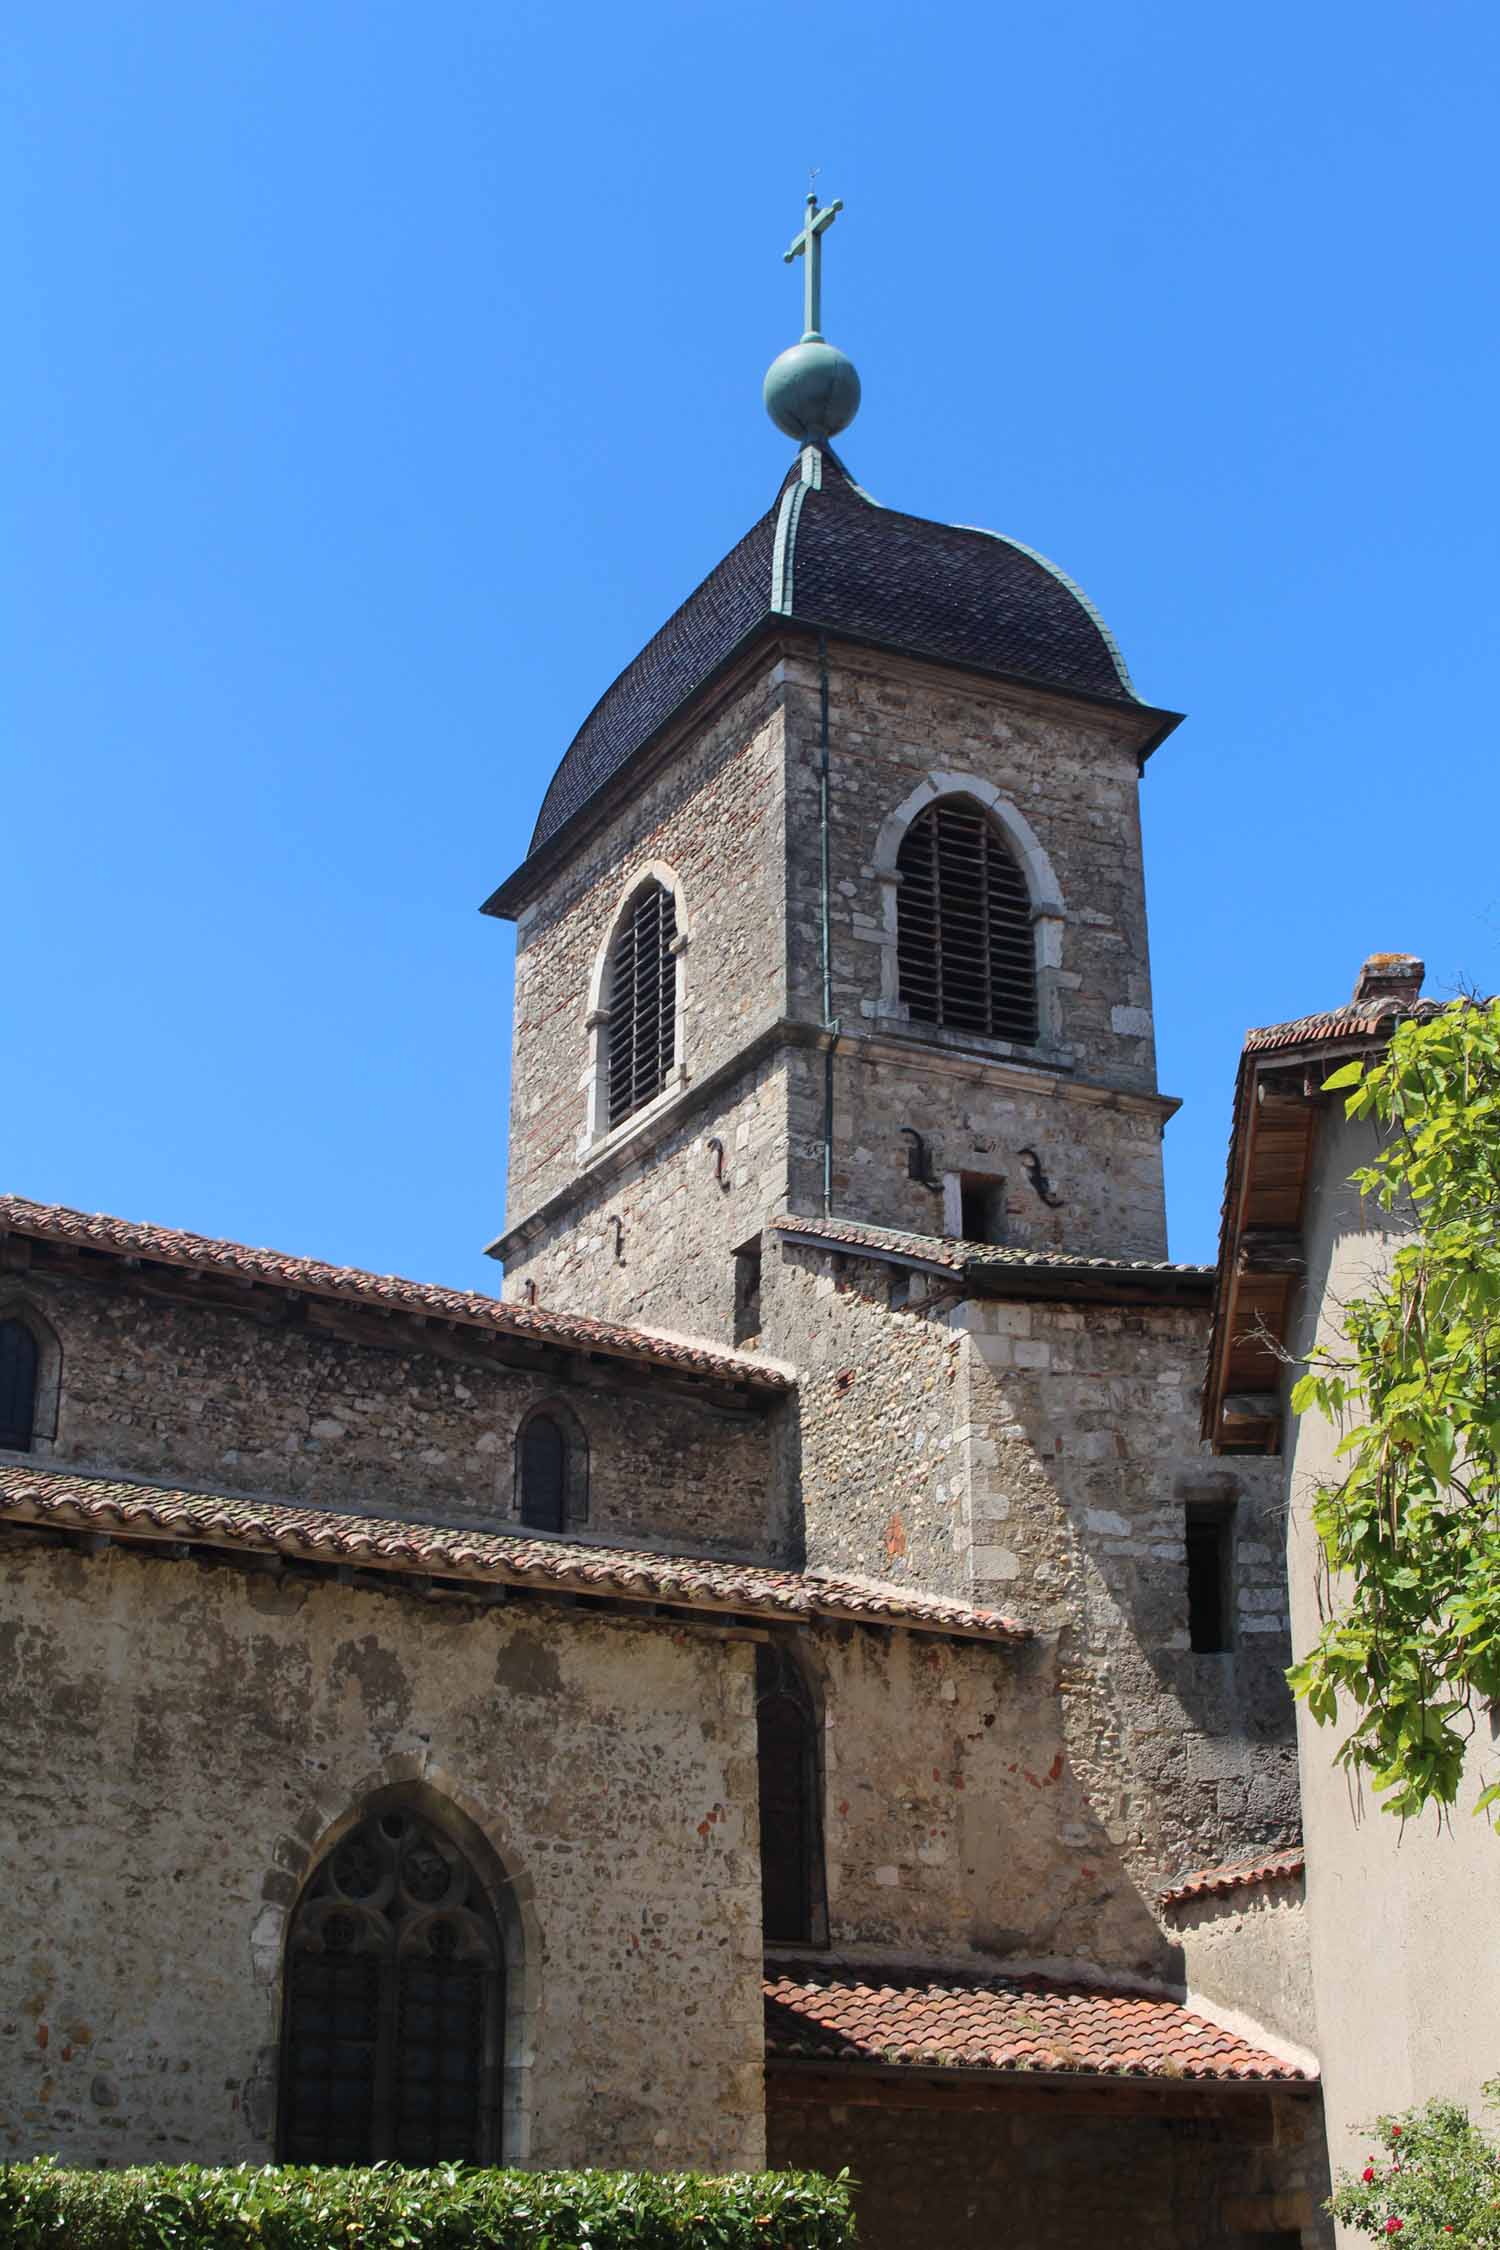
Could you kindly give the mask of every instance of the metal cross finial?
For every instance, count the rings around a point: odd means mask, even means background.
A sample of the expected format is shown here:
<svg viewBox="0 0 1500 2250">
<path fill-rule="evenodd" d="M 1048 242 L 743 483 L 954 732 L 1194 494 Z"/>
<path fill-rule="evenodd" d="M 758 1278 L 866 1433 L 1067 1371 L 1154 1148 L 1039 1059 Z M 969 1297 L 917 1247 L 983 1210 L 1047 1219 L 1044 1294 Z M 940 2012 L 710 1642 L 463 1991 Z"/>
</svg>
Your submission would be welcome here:
<svg viewBox="0 0 1500 2250">
<path fill-rule="evenodd" d="M 809 192 L 804 225 L 784 255 L 784 262 L 791 263 L 800 255 L 805 256 L 805 317 L 804 342 L 821 340 L 821 237 L 843 207 L 841 198 L 819 211 L 816 192 Z"/>
</svg>

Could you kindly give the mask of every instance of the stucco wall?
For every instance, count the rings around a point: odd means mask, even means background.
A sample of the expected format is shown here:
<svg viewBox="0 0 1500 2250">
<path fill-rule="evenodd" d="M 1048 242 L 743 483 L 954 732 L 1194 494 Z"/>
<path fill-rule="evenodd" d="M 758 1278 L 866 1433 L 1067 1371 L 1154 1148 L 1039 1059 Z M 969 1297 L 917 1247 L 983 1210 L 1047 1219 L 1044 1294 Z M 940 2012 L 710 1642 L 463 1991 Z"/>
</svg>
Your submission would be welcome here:
<svg viewBox="0 0 1500 2250">
<path fill-rule="evenodd" d="M 1172 1907 L 1166 1915 L 1168 1929 L 1182 1950 L 1189 2005 L 1200 2002 L 1248 2019 L 1268 2033 L 1293 2044 L 1304 2056 L 1316 2058 L 1318 2048 L 1303 1882 L 1297 1877 L 1244 1886 L 1226 1895 L 1193 1899 Z"/>
<path fill-rule="evenodd" d="M 61 1413 L 52 1458 L 95 1470 L 339 1508 L 506 1529 L 515 1523 L 514 1437 L 531 1408 L 560 1398 L 585 1432 L 589 1453 L 589 1533 L 624 1543 L 638 1537 L 752 1557 L 777 1546 L 768 1529 L 770 1442 L 764 1418 L 642 1384 L 612 1383 L 607 1370 L 583 1370 L 567 1382 L 499 1364 L 482 1341 L 365 1316 L 362 1330 L 380 1343 L 354 1343 L 340 1330 L 361 1325 L 343 1311 L 267 1293 L 258 1311 L 144 1295 L 121 1265 L 106 1284 L 62 1283 L 31 1273 L 0 1290 L 0 1301 L 33 1305 L 62 1341 Z"/>
<path fill-rule="evenodd" d="M 1325 2074 L 1330 2150 L 1335 2167 L 1362 2159 L 1364 2120 L 1436 2095 L 1480 2106 L 1482 2083 L 1500 2070 L 1500 1962 L 1488 1935 L 1500 1913 L 1500 1839 L 1468 1810 L 1484 1783 L 1500 1775 L 1500 1754 L 1482 1714 L 1459 1804 L 1446 1824 L 1433 1815 L 1402 1827 L 1332 1763 L 1340 1731 L 1315 1726 L 1301 1705 L 1298 1716 L 1308 1868 L 1307 1897 L 1319 2049 Z M 1300 1357 L 1314 1340 L 1334 1344 L 1341 1335 L 1340 1307 L 1386 1269 L 1393 1242 L 1390 1217 L 1360 1203 L 1347 1176 L 1373 1153 L 1372 1127 L 1344 1120 L 1335 1102 L 1322 1113 L 1305 1215 L 1306 1288 L 1292 1349 Z M 1294 1647 L 1302 1655 L 1318 1633 L 1318 1554 L 1309 1516 L 1317 1481 L 1338 1471 L 1331 1458 L 1338 1433 L 1312 1413 L 1287 1425 L 1288 1556 Z"/>
<path fill-rule="evenodd" d="M 512 2052 L 519 2074 L 507 2154 L 536 2163 L 732 2167 L 761 2161 L 760 1921 L 751 1646 L 663 1625 L 639 1627 L 556 1610 L 470 1609 L 111 1552 L 96 1559 L 10 1539 L 0 1589 L 0 1664 L 8 1683 L 2 1795 L 8 1906 L 0 1931 L 0 2146 L 16 2153 L 57 2149 L 72 2161 L 265 2158 L 271 2151 L 281 1931 L 309 1850 L 375 1786 L 420 1777 L 477 1823 L 518 1890 L 524 1955 Z"/>
</svg>

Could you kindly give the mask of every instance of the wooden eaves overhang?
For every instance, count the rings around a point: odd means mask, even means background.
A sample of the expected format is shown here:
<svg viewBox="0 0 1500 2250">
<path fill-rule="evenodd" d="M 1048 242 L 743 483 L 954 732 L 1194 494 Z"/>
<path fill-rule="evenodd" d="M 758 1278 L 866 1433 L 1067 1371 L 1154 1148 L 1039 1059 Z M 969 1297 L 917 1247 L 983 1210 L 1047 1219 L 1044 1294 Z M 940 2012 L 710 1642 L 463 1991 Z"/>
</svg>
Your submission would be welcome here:
<svg viewBox="0 0 1500 2250">
<path fill-rule="evenodd" d="M 1413 1008 L 1351 1011 L 1249 1033 L 1239 1067 L 1223 1206 L 1207 1377 L 1203 1390 L 1202 1435 L 1218 1452 L 1281 1452 L 1288 1339 L 1304 1275 L 1303 1225 L 1319 1120 L 1328 1103 L 1342 1098 L 1322 1092 L 1330 1073 L 1351 1060 L 1382 1052 L 1399 1014 L 1428 1015 L 1435 1005 L 1424 1001 Z"/>
</svg>

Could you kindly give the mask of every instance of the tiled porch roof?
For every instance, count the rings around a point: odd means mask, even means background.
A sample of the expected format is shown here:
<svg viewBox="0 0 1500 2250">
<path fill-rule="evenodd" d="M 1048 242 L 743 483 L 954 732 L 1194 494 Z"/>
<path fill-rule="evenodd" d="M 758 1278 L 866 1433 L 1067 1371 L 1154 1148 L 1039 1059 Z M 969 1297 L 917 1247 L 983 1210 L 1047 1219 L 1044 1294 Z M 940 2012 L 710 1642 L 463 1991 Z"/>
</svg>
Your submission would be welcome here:
<svg viewBox="0 0 1500 2250">
<path fill-rule="evenodd" d="M 1301 1845 L 1283 1850 L 1260 1852 L 1237 1861 L 1184 1874 L 1161 1893 L 1161 1905 L 1170 1906 L 1209 1896 L 1228 1896 L 1238 1889 L 1300 1878 L 1305 1872 L 1305 1857 Z"/>
<path fill-rule="evenodd" d="M 0 1521 L 97 1532 L 121 1539 L 275 1555 L 370 1571 L 552 1592 L 797 1621 L 821 1618 L 968 1638 L 1017 1642 L 1029 1638 L 1028 1628 L 994 1611 L 877 1584 L 741 1564 L 346 1514 L 331 1509 L 217 1496 L 17 1465 L 0 1467 Z"/>
<path fill-rule="evenodd" d="M 802 2060 L 996 2072 L 1033 2072 L 1226 2081 L 1307 2080 L 1308 2073 L 1164 1997 L 1030 1977 L 1004 1978 L 842 1967 L 825 1974 L 768 1961 L 764 1986 L 767 2056 Z"/>
</svg>

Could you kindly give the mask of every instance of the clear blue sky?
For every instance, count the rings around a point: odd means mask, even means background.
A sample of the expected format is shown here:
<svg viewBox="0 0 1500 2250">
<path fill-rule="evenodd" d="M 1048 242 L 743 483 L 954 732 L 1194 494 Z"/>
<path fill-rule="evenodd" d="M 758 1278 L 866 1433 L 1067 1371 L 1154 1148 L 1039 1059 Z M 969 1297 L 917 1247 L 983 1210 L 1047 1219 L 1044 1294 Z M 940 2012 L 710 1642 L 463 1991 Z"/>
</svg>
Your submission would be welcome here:
<svg viewBox="0 0 1500 2250">
<path fill-rule="evenodd" d="M 1371 949 L 1422 951 L 1433 985 L 1500 982 L 1492 709 L 1497 653 L 1494 156 L 1500 29 L 1492 3 L 973 5 L 535 5 L 532 0 L 255 0 L 255 6 L 14 0 L 5 35 L 6 497 L 0 661 L 7 960 L 1 1182 L 30 1195 L 484 1288 L 499 1276 L 479 1252 L 502 1212 L 511 935 L 475 908 L 522 853 L 546 778 L 596 694 L 771 497 L 788 453 L 758 405 L 763 367 L 798 329 L 798 280 L 780 263 L 813 162 L 846 207 L 827 254 L 826 328 L 860 365 L 867 403 L 844 451 L 875 494 L 913 512 L 991 525 L 1042 549 L 1082 582 L 1113 626 L 1144 696 L 1190 714 L 1150 769 L 1144 795 L 1163 1086 L 1186 1100 L 1167 1137 L 1174 1255 L 1212 1256 L 1232 1075 L 1242 1028 L 1339 1001 Z"/>
</svg>

